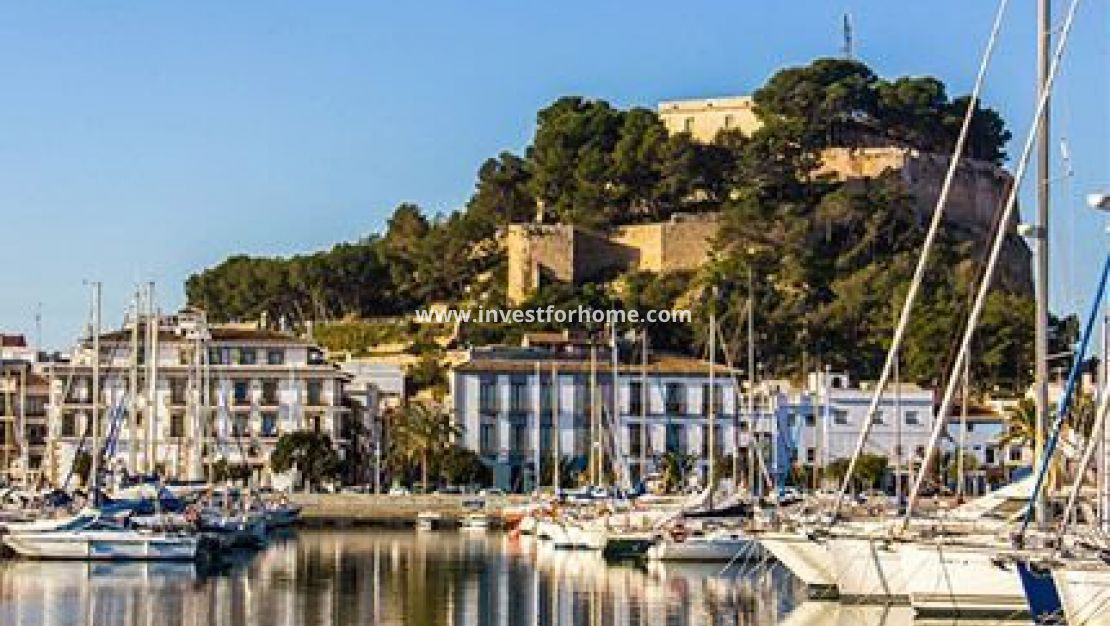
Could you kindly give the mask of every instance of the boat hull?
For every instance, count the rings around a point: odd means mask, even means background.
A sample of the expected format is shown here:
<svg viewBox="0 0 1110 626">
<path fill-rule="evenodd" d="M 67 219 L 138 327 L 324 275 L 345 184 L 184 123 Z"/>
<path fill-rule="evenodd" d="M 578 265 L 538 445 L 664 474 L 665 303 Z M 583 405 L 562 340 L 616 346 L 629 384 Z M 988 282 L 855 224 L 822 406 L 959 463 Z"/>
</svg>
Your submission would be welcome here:
<svg viewBox="0 0 1110 626">
<path fill-rule="evenodd" d="M 998 549 L 988 545 L 969 545 L 934 543 L 915 543 L 902 545 L 902 568 L 913 575 L 906 577 L 910 602 L 919 616 L 936 617 L 1020 618 L 1029 615 L 1028 605 L 1015 564 L 1002 562 L 995 559 Z"/>
<path fill-rule="evenodd" d="M 1063 607 L 1068 626 L 1110 626 L 1110 567 L 1072 568 L 1065 567 L 1054 570 L 1053 574 Z"/>
<path fill-rule="evenodd" d="M 663 540 L 650 547 L 647 552 L 649 560 L 699 562 L 730 562 L 736 560 L 757 560 L 763 557 L 765 553 L 756 540 L 749 538 L 709 538 L 693 537 L 683 541 Z"/>
<path fill-rule="evenodd" d="M 906 571 L 902 565 L 901 544 L 872 538 L 835 537 L 828 540 L 827 545 L 840 598 L 860 602 L 909 604 L 909 596 Z"/>
<path fill-rule="evenodd" d="M 837 596 L 838 590 L 834 573 L 831 566 L 831 559 L 825 544 L 805 536 L 787 533 L 767 533 L 759 536 L 760 545 L 781 563 L 806 585 L 808 596 L 812 599 L 831 599 Z"/>
<path fill-rule="evenodd" d="M 87 531 L 72 533 L 55 533 L 51 532 L 9 535 L 4 537 L 3 542 L 19 556 L 25 558 L 51 560 L 99 560 L 116 561 L 139 560 L 170 560 L 189 561 L 197 559 L 198 541 L 195 536 L 172 536 L 142 533 L 133 531 Z"/>
</svg>

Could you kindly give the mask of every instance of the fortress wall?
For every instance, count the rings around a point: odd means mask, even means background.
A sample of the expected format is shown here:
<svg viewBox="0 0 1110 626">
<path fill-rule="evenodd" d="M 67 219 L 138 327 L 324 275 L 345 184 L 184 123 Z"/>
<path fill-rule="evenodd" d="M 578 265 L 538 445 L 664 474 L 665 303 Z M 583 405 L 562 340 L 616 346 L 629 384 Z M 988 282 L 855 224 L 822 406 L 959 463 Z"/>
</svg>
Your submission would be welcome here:
<svg viewBox="0 0 1110 626">
<path fill-rule="evenodd" d="M 511 302 L 522 302 L 540 283 L 544 276 L 560 281 L 573 282 L 576 276 L 575 257 L 575 229 L 570 225 L 516 224 L 508 227 L 505 237 L 505 246 L 508 258 L 508 297 Z"/>
</svg>

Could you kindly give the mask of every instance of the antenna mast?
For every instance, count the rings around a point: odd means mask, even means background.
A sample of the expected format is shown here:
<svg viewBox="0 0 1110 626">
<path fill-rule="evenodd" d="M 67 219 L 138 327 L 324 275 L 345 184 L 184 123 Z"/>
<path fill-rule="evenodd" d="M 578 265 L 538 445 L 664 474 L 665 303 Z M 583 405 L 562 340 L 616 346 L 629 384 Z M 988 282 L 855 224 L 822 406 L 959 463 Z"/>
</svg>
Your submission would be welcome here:
<svg viewBox="0 0 1110 626">
<path fill-rule="evenodd" d="M 854 60 L 853 37 L 851 13 L 844 13 L 842 19 L 843 40 L 842 53 L 845 59 L 850 60 Z"/>
</svg>

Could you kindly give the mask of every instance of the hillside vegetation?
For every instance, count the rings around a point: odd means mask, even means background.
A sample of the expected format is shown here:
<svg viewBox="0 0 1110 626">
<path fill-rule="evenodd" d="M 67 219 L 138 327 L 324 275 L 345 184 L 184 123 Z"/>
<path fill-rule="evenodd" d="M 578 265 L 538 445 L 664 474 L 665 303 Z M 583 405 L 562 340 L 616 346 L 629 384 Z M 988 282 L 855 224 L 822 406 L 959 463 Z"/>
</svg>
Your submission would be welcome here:
<svg viewBox="0 0 1110 626">
<path fill-rule="evenodd" d="M 668 134 L 657 114 L 645 108 L 618 109 L 601 100 L 564 96 L 539 112 L 534 137 L 521 155 L 504 152 L 479 167 L 474 193 L 463 211 L 431 217 L 412 203 L 396 207 L 384 231 L 325 251 L 288 258 L 233 257 L 187 279 L 188 302 L 205 308 L 214 319 L 286 318 L 295 322 L 401 315 L 434 302 L 492 306 L 504 303 L 505 259 L 497 239 L 498 227 L 543 216 L 545 220 L 604 229 L 615 225 L 663 219 L 676 212 L 721 211 L 723 226 L 713 261 L 697 272 L 657 276 L 636 272 L 599 285 L 545 285 L 528 305 L 670 308 L 677 303 L 698 302 L 694 325 L 649 328 L 653 346 L 694 353 L 704 351 L 707 310 L 716 308 L 733 351 L 740 346 L 751 271 L 759 358 L 767 372 L 788 376 L 819 363 L 849 368 L 859 376 L 873 376 L 878 370 L 924 234 L 924 226 L 896 175 L 843 184 L 814 175 L 823 147 L 897 144 L 946 154 L 952 148 L 968 98 L 949 98 L 943 82 L 931 77 L 880 78 L 860 62 L 822 58 L 806 66 L 781 70 L 752 95 L 763 127 L 749 137 L 724 131 L 710 144 L 695 143 L 687 134 Z M 954 230 L 944 233 L 904 352 L 906 378 L 932 383 L 944 372 L 977 272 L 983 243 Z M 1033 305 L 1029 296 L 996 290 L 989 301 L 975 350 L 976 380 L 983 386 L 1021 387 L 1027 382 L 1031 362 Z M 1003 162 L 1010 134 L 996 111 L 977 108 L 967 155 L 996 163 Z M 467 326 L 460 341 L 482 343 L 513 339 L 523 328 Z M 348 327 L 340 334 L 357 337 L 359 332 Z"/>
</svg>

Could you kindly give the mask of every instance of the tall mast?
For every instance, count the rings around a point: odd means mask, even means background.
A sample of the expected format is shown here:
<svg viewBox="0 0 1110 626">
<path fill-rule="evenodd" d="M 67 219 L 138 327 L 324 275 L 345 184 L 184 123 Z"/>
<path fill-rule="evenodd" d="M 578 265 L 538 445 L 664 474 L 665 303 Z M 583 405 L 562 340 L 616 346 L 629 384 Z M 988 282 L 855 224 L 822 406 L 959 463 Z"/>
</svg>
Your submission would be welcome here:
<svg viewBox="0 0 1110 626">
<path fill-rule="evenodd" d="M 558 373 L 557 367 L 553 362 L 552 367 L 552 425 L 553 440 L 552 445 L 553 468 L 552 466 L 553 486 L 557 491 L 561 485 L 560 467 L 561 455 L 560 437 L 561 433 L 561 425 L 559 401 L 559 396 Z"/>
<path fill-rule="evenodd" d="M 92 396 L 91 400 L 92 440 L 92 447 L 89 485 L 91 486 L 90 495 L 93 507 L 98 505 L 100 438 L 100 369 L 101 299 L 102 286 L 100 282 L 93 282 L 93 302 L 92 346 L 93 350 L 92 367 Z"/>
<path fill-rule="evenodd" d="M 895 420 L 895 490 L 896 502 L 901 506 L 902 496 L 902 483 L 903 455 L 902 430 L 903 419 L 901 399 L 900 366 L 900 352 L 895 352 L 893 369 L 894 382 Z"/>
<path fill-rule="evenodd" d="M 540 362 L 536 360 L 535 365 L 536 386 L 535 421 L 535 431 L 533 434 L 534 447 L 533 452 L 533 477 L 531 487 L 533 491 L 537 490 L 540 484 L 540 480 L 542 439 L 542 430 L 543 412 L 542 407 L 543 403 L 542 374 Z"/>
<path fill-rule="evenodd" d="M 710 508 L 712 507 L 716 478 L 716 419 L 715 402 L 716 398 L 715 381 L 716 321 L 715 311 L 716 299 L 716 287 L 713 288 L 714 297 L 710 305 L 709 336 L 709 358 L 708 433 L 708 465 L 707 482 L 709 489 L 708 503 Z"/>
<path fill-rule="evenodd" d="M 616 321 L 611 324 L 612 358 L 612 387 L 611 396 L 612 400 L 610 416 L 610 422 L 607 432 L 613 445 L 612 464 L 615 477 L 619 483 L 622 477 L 616 476 L 618 469 L 623 476 L 626 468 L 624 464 L 626 458 L 623 453 L 618 453 L 618 449 L 623 439 L 623 428 L 620 417 L 619 408 L 619 375 L 618 366 L 619 352 L 617 338 Z"/>
<path fill-rule="evenodd" d="M 641 381 L 640 388 L 640 466 L 639 479 L 642 484 L 647 473 L 647 459 L 648 433 L 647 417 L 648 409 L 647 405 L 649 400 L 647 384 L 648 342 L 647 328 L 642 329 L 641 342 L 641 368 L 640 377 Z"/>
<path fill-rule="evenodd" d="M 1050 144 L 1050 95 L 1046 93 L 1049 86 L 1051 61 L 1051 0 L 1038 0 L 1037 49 L 1037 90 L 1044 103 L 1040 111 L 1040 127 L 1037 139 L 1037 215 L 1035 273 L 1036 316 L 1035 355 L 1035 392 L 1036 408 L 1034 465 L 1040 468 L 1044 449 L 1049 406 L 1047 390 L 1048 378 L 1047 358 L 1048 306 L 1048 239 L 1047 234 L 1049 214 L 1051 151 Z M 1035 520 L 1039 526 L 1047 522 L 1046 490 L 1041 490 L 1036 505 Z"/>
<path fill-rule="evenodd" d="M 138 464 L 138 456 L 139 438 L 138 434 L 139 386 L 139 328 L 142 315 L 142 299 L 140 290 L 136 288 L 134 294 L 131 320 L 132 324 L 131 331 L 129 369 L 129 401 L 128 422 L 129 426 L 128 445 L 128 468 L 129 472 L 143 473 Z"/>
<path fill-rule="evenodd" d="M 757 494 L 756 481 L 755 454 L 756 436 L 755 393 L 755 360 L 754 337 L 754 294 L 752 269 L 749 264 L 748 271 L 748 308 L 747 331 L 748 355 L 748 416 L 749 421 L 748 428 L 748 474 L 749 488 L 753 497 Z"/>
<path fill-rule="evenodd" d="M 159 406 L 157 394 L 158 377 L 159 321 L 159 312 L 156 305 L 154 281 L 147 284 L 148 294 L 147 300 L 148 310 L 148 327 L 149 337 L 148 344 L 149 348 L 148 357 L 148 411 L 145 436 L 146 448 L 145 454 L 147 470 L 151 472 L 156 471 L 157 461 L 157 445 L 156 438 L 159 415 Z"/>
<path fill-rule="evenodd" d="M 599 485 L 601 481 L 602 467 L 602 461 L 600 457 L 603 447 L 599 418 L 597 384 L 597 350 L 595 338 L 591 332 L 590 351 L 590 372 L 589 389 L 590 441 L 589 460 L 589 480 L 592 485 Z"/>
</svg>

